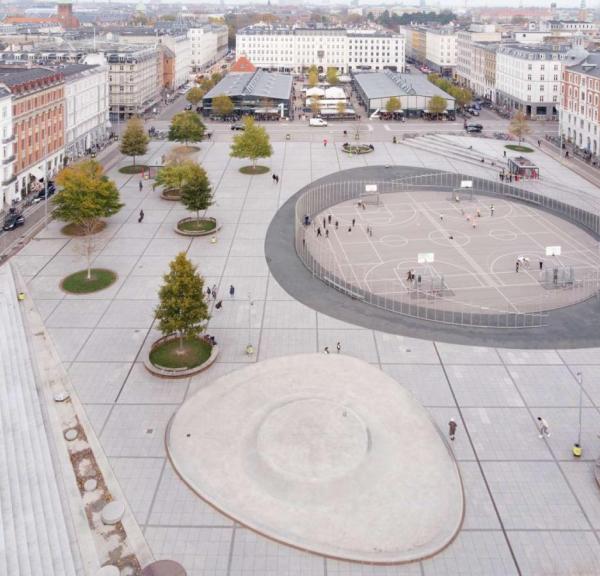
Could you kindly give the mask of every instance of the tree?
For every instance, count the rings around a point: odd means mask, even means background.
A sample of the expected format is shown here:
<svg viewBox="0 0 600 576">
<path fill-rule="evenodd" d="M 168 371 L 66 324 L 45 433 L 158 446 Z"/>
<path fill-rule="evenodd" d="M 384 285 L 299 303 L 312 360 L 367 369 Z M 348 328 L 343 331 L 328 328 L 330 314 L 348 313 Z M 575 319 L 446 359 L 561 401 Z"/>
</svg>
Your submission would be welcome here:
<svg viewBox="0 0 600 576">
<path fill-rule="evenodd" d="M 206 210 L 212 203 L 212 188 L 206 172 L 202 167 L 195 163 L 190 168 L 181 189 L 181 200 L 188 210 L 196 211 L 196 218 L 199 223 L 200 220 L 200 210 Z"/>
<path fill-rule="evenodd" d="M 83 249 L 87 262 L 87 280 L 91 279 L 91 261 L 96 245 L 92 235 L 98 230 L 101 219 L 109 217 L 117 213 L 124 206 L 120 202 L 119 193 L 115 184 L 104 175 L 102 165 L 94 160 L 84 160 L 60 171 L 56 178 L 56 183 L 59 189 L 53 201 L 55 209 L 53 214 L 57 219 L 77 226 L 83 235 Z"/>
<path fill-rule="evenodd" d="M 247 158 L 251 160 L 253 170 L 256 170 L 256 160 L 259 158 L 267 158 L 271 156 L 273 152 L 267 132 L 263 127 L 257 125 L 251 117 L 246 117 L 244 121 L 245 126 L 245 130 L 234 137 L 231 147 L 230 156 L 237 158 Z"/>
<path fill-rule="evenodd" d="M 314 87 L 318 84 L 319 78 L 319 74 L 317 69 L 315 65 L 312 65 L 309 70 L 308 75 L 308 84 L 310 88 Z"/>
<path fill-rule="evenodd" d="M 431 97 L 429 101 L 428 109 L 429 113 L 433 115 L 438 116 L 442 114 L 446 111 L 447 105 L 447 101 L 442 97 L 438 95 L 434 95 L 436 96 Z"/>
<path fill-rule="evenodd" d="M 327 69 L 326 76 L 327 82 L 333 86 L 337 84 L 339 80 L 338 77 L 338 73 L 337 68 L 333 67 L 328 67 Z"/>
<path fill-rule="evenodd" d="M 231 114 L 234 110 L 234 104 L 230 97 L 224 94 L 220 94 L 212 99 L 212 108 L 213 112 L 220 116 L 227 116 Z"/>
<path fill-rule="evenodd" d="M 213 84 L 213 86 L 218 84 L 221 80 L 222 79 L 222 75 L 218 72 L 214 72 L 211 76 L 211 81 Z"/>
<path fill-rule="evenodd" d="M 337 113 L 338 115 L 343 116 L 346 114 L 346 104 L 344 101 L 340 100 L 341 101 L 338 101 L 336 105 Z"/>
<path fill-rule="evenodd" d="M 202 89 L 198 86 L 194 86 L 187 92 L 186 98 L 191 104 L 195 106 L 203 99 L 204 93 Z"/>
<path fill-rule="evenodd" d="M 187 146 L 187 142 L 197 142 L 202 140 L 205 129 L 204 125 L 196 113 L 191 111 L 184 111 L 173 116 L 169 130 L 168 140 L 182 142 Z"/>
<path fill-rule="evenodd" d="M 528 119 L 526 115 L 523 111 L 518 111 L 515 115 L 511 120 L 508 131 L 514 136 L 518 138 L 519 144 L 523 139 L 524 137 L 530 133 L 531 129 L 528 123 Z"/>
<path fill-rule="evenodd" d="M 182 160 L 179 158 L 174 158 L 169 163 L 169 164 L 161 168 L 158 172 L 155 179 L 154 186 L 162 186 L 168 190 L 177 190 L 181 191 L 185 183 L 189 178 L 192 171 L 192 167 L 196 164 L 189 160 Z"/>
<path fill-rule="evenodd" d="M 319 99 L 315 97 L 314 96 L 311 100 L 310 105 L 311 111 L 313 115 L 313 117 L 315 117 L 319 115 L 321 110 L 321 105 Z"/>
<path fill-rule="evenodd" d="M 209 92 L 214 86 L 214 84 L 211 80 L 210 78 L 204 78 L 201 83 L 200 87 L 204 92 L 205 94 Z"/>
<path fill-rule="evenodd" d="M 388 99 L 388 100 L 386 104 L 386 110 L 388 113 L 392 113 L 397 112 L 401 107 L 401 103 L 400 101 L 397 97 L 393 96 Z"/>
<path fill-rule="evenodd" d="M 133 165 L 135 165 L 136 156 L 144 155 L 147 151 L 149 141 L 149 137 L 145 131 L 143 123 L 139 118 L 133 118 L 128 121 L 125 130 L 121 138 L 120 151 L 124 155 L 133 157 Z"/>
<path fill-rule="evenodd" d="M 183 354 L 184 350 L 183 346 L 184 338 L 192 338 L 198 336 L 203 329 L 203 325 L 209 318 L 208 307 L 204 297 L 204 282 L 202 277 L 197 273 L 197 269 L 187 257 L 184 252 L 180 252 L 169 265 L 170 271 L 162 277 L 164 282 L 159 291 L 159 303 L 155 311 L 159 329 L 164 336 L 175 334 L 179 337 L 179 348 L 178 353 Z"/>
</svg>

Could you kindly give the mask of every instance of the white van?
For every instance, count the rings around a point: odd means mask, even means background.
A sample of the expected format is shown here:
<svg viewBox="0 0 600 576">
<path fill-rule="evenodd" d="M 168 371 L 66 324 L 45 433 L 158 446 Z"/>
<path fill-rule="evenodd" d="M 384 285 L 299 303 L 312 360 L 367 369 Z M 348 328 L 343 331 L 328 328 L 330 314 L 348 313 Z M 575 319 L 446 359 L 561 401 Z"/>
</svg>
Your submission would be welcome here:
<svg viewBox="0 0 600 576">
<path fill-rule="evenodd" d="M 321 118 L 312 118 L 308 121 L 310 126 L 323 127 L 328 125 L 327 121 Z"/>
</svg>

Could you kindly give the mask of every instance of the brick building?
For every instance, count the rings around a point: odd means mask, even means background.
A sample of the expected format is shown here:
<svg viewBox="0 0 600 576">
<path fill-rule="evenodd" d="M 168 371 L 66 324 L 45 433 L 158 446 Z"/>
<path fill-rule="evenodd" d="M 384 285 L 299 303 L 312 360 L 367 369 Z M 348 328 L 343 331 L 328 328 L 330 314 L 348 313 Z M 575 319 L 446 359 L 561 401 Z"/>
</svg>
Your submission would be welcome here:
<svg viewBox="0 0 600 576">
<path fill-rule="evenodd" d="M 64 155 L 65 111 L 65 84 L 62 72 L 45 68 L 22 68 L 0 67 L 0 86 L 4 86 L 12 95 L 12 118 L 15 141 L 14 146 L 16 157 L 14 168 L 16 176 L 14 198 L 21 199 L 28 191 L 32 182 L 43 178 L 46 172 L 52 177 L 62 166 Z"/>
</svg>

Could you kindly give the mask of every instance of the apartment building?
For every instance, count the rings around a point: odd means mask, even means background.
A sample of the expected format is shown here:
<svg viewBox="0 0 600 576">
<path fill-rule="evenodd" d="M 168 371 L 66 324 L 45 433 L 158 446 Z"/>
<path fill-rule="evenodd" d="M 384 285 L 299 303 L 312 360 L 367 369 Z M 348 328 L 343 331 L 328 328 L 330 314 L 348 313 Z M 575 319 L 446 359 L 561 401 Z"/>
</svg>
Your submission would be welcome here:
<svg viewBox="0 0 600 576">
<path fill-rule="evenodd" d="M 105 49 L 104 54 L 109 66 L 109 98 L 111 119 L 117 121 L 124 120 L 137 115 L 141 115 L 146 111 L 151 109 L 162 99 L 162 58 L 159 45 L 148 46 L 144 45 L 122 45 L 111 49 Z"/>
<path fill-rule="evenodd" d="M 558 113 L 563 62 L 571 46 L 528 45 L 502 45 L 497 48 L 496 65 L 496 95 L 498 103 L 510 109 L 523 111 L 528 117 L 549 118 L 556 118 Z"/>
<path fill-rule="evenodd" d="M 0 85 L 12 94 L 12 118 L 16 157 L 14 168 L 15 178 L 13 187 L 5 199 L 6 203 L 21 199 L 27 192 L 32 181 L 41 179 L 47 174 L 52 176 L 62 167 L 64 155 L 65 109 L 65 85 L 63 72 L 46 68 L 0 67 Z"/>
<path fill-rule="evenodd" d="M 600 54 L 593 53 L 588 55 L 579 62 L 572 65 L 566 65 L 563 74 L 560 115 L 560 132 L 564 139 L 596 156 L 600 153 Z"/>
<path fill-rule="evenodd" d="M 191 65 L 194 70 L 198 71 L 210 66 L 225 55 L 228 50 L 228 30 L 226 26 L 218 25 L 206 24 L 204 25 L 195 27 L 188 29 L 187 36 L 190 41 L 191 53 Z"/>
<path fill-rule="evenodd" d="M 457 61 L 457 38 L 456 31 L 452 28 L 437 28 L 435 29 L 427 29 L 425 42 L 426 48 L 425 52 L 427 65 L 435 72 L 443 76 L 453 76 Z"/>
<path fill-rule="evenodd" d="M 110 131 L 109 114 L 109 98 L 108 65 L 102 56 L 98 55 L 95 59 L 100 60 L 99 64 L 71 64 L 64 66 L 60 69 L 65 79 L 65 154 L 68 160 L 72 161 L 83 155 L 86 151 L 105 141 Z M 95 61 L 90 57 L 87 61 Z"/>
<path fill-rule="evenodd" d="M 14 147 L 14 137 L 12 119 L 12 97 L 10 92 L 7 88 L 0 87 L 0 210 L 11 203 L 14 197 L 16 175 L 14 171 L 15 154 Z"/>
<path fill-rule="evenodd" d="M 352 70 L 380 70 L 389 69 L 403 71 L 405 63 L 405 44 L 403 36 L 373 29 L 313 28 L 297 28 L 262 26 L 250 26 L 239 31 L 236 37 L 236 48 L 238 55 L 244 55 L 257 67 L 265 69 L 289 72 L 302 72 L 314 64 L 323 73 L 329 68 L 336 68 L 339 72 L 346 73 Z"/>
<path fill-rule="evenodd" d="M 424 27 L 400 26 L 400 32 L 405 38 L 405 49 L 406 57 L 417 63 L 422 64 L 426 64 L 426 28 Z"/>
<path fill-rule="evenodd" d="M 459 83 L 473 91 L 477 96 L 488 97 L 489 89 L 486 80 L 486 63 L 489 70 L 489 64 L 493 64 L 493 74 L 491 86 L 492 93 L 495 85 L 495 50 L 493 61 L 488 63 L 490 51 L 486 50 L 485 46 L 492 46 L 496 47 L 502 38 L 501 33 L 496 31 L 495 25 L 485 24 L 472 24 L 468 30 L 459 30 L 456 35 L 456 60 L 455 75 Z"/>
<path fill-rule="evenodd" d="M 171 75 L 166 83 L 164 73 L 163 71 L 163 85 L 171 90 L 175 90 L 188 82 L 192 67 L 192 47 L 190 39 L 184 34 L 176 35 L 164 35 L 159 37 L 159 43 L 166 48 L 172 53 Z"/>
</svg>

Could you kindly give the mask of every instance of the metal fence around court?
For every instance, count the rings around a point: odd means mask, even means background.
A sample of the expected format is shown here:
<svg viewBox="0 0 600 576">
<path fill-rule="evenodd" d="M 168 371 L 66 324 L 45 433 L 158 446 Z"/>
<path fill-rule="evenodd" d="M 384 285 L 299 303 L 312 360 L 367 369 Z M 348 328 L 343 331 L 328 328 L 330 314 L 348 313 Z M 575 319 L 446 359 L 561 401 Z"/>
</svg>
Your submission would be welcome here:
<svg viewBox="0 0 600 576">
<path fill-rule="evenodd" d="M 426 286 L 412 291 L 402 291 L 389 286 L 375 292 L 359 286 L 357 282 L 346 279 L 335 262 L 322 254 L 313 254 L 305 236 L 307 229 L 303 222 L 307 215 L 312 220 L 315 216 L 331 207 L 346 201 L 362 199 L 365 193 L 365 186 L 376 184 L 378 194 L 424 190 L 452 193 L 456 191 L 460 194 L 461 182 L 467 180 L 472 182 L 472 193 L 497 198 L 522 202 L 548 211 L 584 229 L 596 237 L 600 236 L 600 200 L 586 193 L 555 189 L 540 192 L 458 173 L 436 172 L 381 181 L 332 181 L 308 186 L 295 205 L 295 248 L 298 256 L 314 277 L 352 298 L 394 313 L 436 322 L 474 327 L 497 328 L 523 328 L 546 326 L 550 307 L 543 298 L 529 306 L 530 311 L 516 311 L 509 304 L 505 310 L 456 301 L 442 291 L 429 291 Z M 598 295 L 599 279 L 597 270 L 573 284 L 567 306 Z"/>
</svg>

